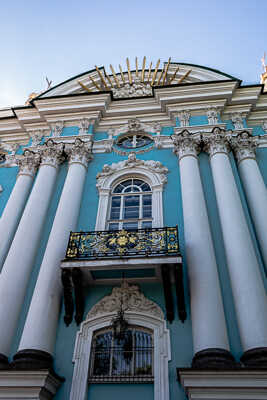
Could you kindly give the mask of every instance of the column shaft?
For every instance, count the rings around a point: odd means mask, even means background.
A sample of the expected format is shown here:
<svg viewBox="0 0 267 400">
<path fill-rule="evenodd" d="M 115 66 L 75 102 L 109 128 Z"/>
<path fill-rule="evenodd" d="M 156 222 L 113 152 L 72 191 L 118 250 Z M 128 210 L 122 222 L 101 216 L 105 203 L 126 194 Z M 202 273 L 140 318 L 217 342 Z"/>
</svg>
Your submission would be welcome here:
<svg viewBox="0 0 267 400">
<path fill-rule="evenodd" d="M 220 349 L 223 354 L 232 361 L 232 356 L 228 353 L 229 348 L 227 332 L 216 261 L 207 212 L 200 174 L 196 150 L 192 139 L 190 139 L 193 146 L 190 151 L 190 142 L 187 143 L 187 150 L 181 146 L 186 143 L 179 139 L 177 153 L 178 151 L 180 156 L 180 171 L 182 198 L 186 255 L 189 276 L 191 309 L 193 337 L 194 353 L 203 353 L 203 356 L 208 355 L 208 349 L 215 353 Z M 193 365 L 197 362 L 193 359 Z"/>
<path fill-rule="evenodd" d="M 217 200 L 224 242 L 236 310 L 240 334 L 244 350 L 248 350 L 254 348 L 267 346 L 266 296 L 255 252 L 237 188 L 228 156 L 228 155 L 222 152 L 218 152 L 212 154 L 211 161 L 211 165 Z"/>
<path fill-rule="evenodd" d="M 49 238 L 38 278 L 33 296 L 19 347 L 19 351 L 15 357 L 19 360 L 21 350 L 32 349 L 49 353 L 53 353 L 56 336 L 56 332 L 60 306 L 62 289 L 60 279 L 60 261 L 64 258 L 69 236 L 71 230 L 75 230 L 78 218 L 86 173 L 86 168 L 89 156 L 89 154 L 85 149 L 84 162 L 75 162 L 70 156 L 70 164 L 51 232 Z M 83 148 L 82 142 L 77 138 L 78 147 Z"/>
<path fill-rule="evenodd" d="M 1 239 L 0 244 L 0 270 L 1 270 L 13 239 L 15 233 L 32 185 L 39 159 L 39 157 L 26 150 L 26 154 L 20 158 L 17 162 L 20 168 L 15 185 L 14 186 L 0 220 L 0 235 Z"/>
<path fill-rule="evenodd" d="M 250 159 L 245 159 L 239 162 L 239 168 L 240 174 L 245 191 L 254 225 L 256 230 L 257 236 L 261 249 L 263 259 L 267 269 L 267 220 L 266 216 L 267 204 L 267 189 L 264 182 L 257 163 L 255 159 L 248 158 Z"/>
<path fill-rule="evenodd" d="M 47 163 L 40 166 L 39 172 L 22 216 L 10 249 L 4 264 L 0 279 L 0 326 L 2 327 L 0 337 L 0 353 L 8 355 L 16 330 L 17 323 L 23 302 L 30 276 L 46 216 L 54 186 L 57 173 L 57 168 L 53 165 Z"/>
</svg>

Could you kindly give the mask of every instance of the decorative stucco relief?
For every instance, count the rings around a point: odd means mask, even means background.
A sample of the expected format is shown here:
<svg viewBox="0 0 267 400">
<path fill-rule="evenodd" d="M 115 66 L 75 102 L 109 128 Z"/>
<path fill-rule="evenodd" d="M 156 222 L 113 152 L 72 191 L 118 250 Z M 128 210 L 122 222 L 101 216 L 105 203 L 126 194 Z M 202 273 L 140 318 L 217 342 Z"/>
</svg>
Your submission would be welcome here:
<svg viewBox="0 0 267 400">
<path fill-rule="evenodd" d="M 93 318 L 102 314 L 111 313 L 119 311 L 122 307 L 124 312 L 130 312 L 130 311 L 147 314 L 157 317 L 161 319 L 165 319 L 162 311 L 158 305 L 152 301 L 146 298 L 137 285 L 129 285 L 125 280 L 120 287 L 113 288 L 111 295 L 106 296 L 96 304 L 92 308 L 89 312 L 87 316 L 86 320 Z"/>
<path fill-rule="evenodd" d="M 124 169 L 134 169 L 140 167 L 145 168 L 151 172 L 158 175 L 162 184 L 167 182 L 167 178 L 166 176 L 168 172 L 168 169 L 162 165 L 162 163 L 158 161 L 150 160 L 145 161 L 136 158 L 136 153 L 130 152 L 127 160 L 120 161 L 120 162 L 109 165 L 105 164 L 102 169 L 102 171 L 97 174 L 97 186 L 100 187 L 105 179 L 109 176 L 113 174 L 118 171 L 122 171 Z"/>
</svg>

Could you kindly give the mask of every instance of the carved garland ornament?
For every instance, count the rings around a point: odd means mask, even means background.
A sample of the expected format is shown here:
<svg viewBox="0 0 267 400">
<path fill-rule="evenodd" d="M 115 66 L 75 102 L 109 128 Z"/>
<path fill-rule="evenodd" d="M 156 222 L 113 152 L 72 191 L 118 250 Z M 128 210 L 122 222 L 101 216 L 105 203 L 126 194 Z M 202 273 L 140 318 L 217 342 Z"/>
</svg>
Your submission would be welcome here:
<svg viewBox="0 0 267 400">
<path fill-rule="evenodd" d="M 125 280 L 120 287 L 113 288 L 111 295 L 106 296 L 96 304 L 92 308 L 87 315 L 87 320 L 93 318 L 102 314 L 111 313 L 119 311 L 122 306 L 124 312 L 130 311 L 148 314 L 164 320 L 164 316 L 162 311 L 158 305 L 152 301 L 146 298 L 137 285 L 129 285 Z"/>
<path fill-rule="evenodd" d="M 159 174 L 161 179 L 161 183 L 166 183 L 167 179 L 166 174 L 168 173 L 168 169 L 162 165 L 162 163 L 158 161 L 150 160 L 145 161 L 136 158 L 136 154 L 131 152 L 129 155 L 127 160 L 121 161 L 117 163 L 114 163 L 110 165 L 105 164 L 102 169 L 102 171 L 97 174 L 97 187 L 100 187 L 104 179 L 114 173 L 123 169 L 130 168 L 144 167 L 151 171 L 151 172 Z"/>
</svg>

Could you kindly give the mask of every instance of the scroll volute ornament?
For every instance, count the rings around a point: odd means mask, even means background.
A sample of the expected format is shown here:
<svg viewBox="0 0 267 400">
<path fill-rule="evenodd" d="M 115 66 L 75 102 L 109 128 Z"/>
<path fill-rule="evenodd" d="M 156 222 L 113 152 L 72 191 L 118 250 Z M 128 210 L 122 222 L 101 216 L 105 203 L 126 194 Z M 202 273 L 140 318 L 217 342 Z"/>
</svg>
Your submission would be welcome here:
<svg viewBox="0 0 267 400">
<path fill-rule="evenodd" d="M 186 156 L 190 156 L 197 157 L 197 154 L 200 152 L 201 148 L 200 146 L 201 142 L 199 135 L 192 135 L 186 130 L 181 131 L 183 132 L 176 133 L 171 136 L 174 146 L 174 152 L 179 158 L 179 160 Z"/>
<path fill-rule="evenodd" d="M 250 158 L 255 159 L 256 155 L 255 152 L 257 145 L 258 139 L 257 137 L 253 137 L 249 132 L 245 131 L 244 131 L 235 136 L 230 136 L 229 141 L 236 157 L 238 162 L 239 162 L 245 159 Z"/>
<path fill-rule="evenodd" d="M 56 143 L 51 139 L 49 139 L 43 146 L 42 145 L 38 151 L 38 152 L 41 156 L 41 165 L 50 165 L 56 167 L 65 160 L 64 154 L 63 153 L 64 147 L 63 143 Z"/>
<path fill-rule="evenodd" d="M 211 156 L 215 155 L 217 153 L 224 153 L 228 154 L 230 150 L 229 137 L 226 133 L 226 131 L 217 127 L 215 128 L 214 128 L 211 134 L 203 135 L 202 139 L 204 146 L 204 151 L 205 151 Z"/>
<path fill-rule="evenodd" d="M 76 138 L 74 143 L 72 144 L 66 144 L 65 147 L 65 152 L 67 155 L 69 160 L 69 164 L 74 163 L 79 163 L 87 167 L 88 162 L 93 158 L 91 153 L 92 143 L 91 141 L 87 142 L 88 141 L 85 142 L 78 138 Z"/>
</svg>

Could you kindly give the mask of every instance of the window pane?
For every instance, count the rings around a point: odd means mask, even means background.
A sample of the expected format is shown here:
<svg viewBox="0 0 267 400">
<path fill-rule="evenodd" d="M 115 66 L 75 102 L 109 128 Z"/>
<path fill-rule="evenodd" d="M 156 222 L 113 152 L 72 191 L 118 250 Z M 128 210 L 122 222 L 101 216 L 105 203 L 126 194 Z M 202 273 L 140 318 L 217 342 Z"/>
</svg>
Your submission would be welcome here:
<svg viewBox="0 0 267 400">
<path fill-rule="evenodd" d="M 112 201 L 110 215 L 110 219 L 112 220 L 119 219 L 120 217 L 120 209 L 121 197 L 119 196 L 113 196 L 112 199 Z"/>
<path fill-rule="evenodd" d="M 116 187 L 113 191 L 115 193 L 121 193 L 124 188 L 124 186 L 120 184 L 117 186 Z"/>
<path fill-rule="evenodd" d="M 152 195 L 143 195 L 143 205 L 151 205 L 152 203 Z"/>
<path fill-rule="evenodd" d="M 143 209 L 143 218 L 152 218 L 152 210 L 151 206 L 144 206 Z"/>
<path fill-rule="evenodd" d="M 141 186 L 144 182 L 143 181 L 138 179 L 134 179 L 133 182 L 133 184 L 137 186 Z"/>
<path fill-rule="evenodd" d="M 109 227 L 108 229 L 112 231 L 117 230 L 119 230 L 119 223 L 111 223 L 110 222 Z"/>
<path fill-rule="evenodd" d="M 146 191 L 151 191 L 151 190 L 150 186 L 146 183 L 142 183 L 144 184 L 141 186 L 141 190 L 145 192 Z"/>
<path fill-rule="evenodd" d="M 124 206 L 127 207 L 135 206 L 139 206 L 139 199 L 140 197 L 136 195 L 132 195 L 134 196 L 125 196 L 124 199 Z"/>
<path fill-rule="evenodd" d="M 138 222 L 126 222 L 124 223 L 123 224 L 123 229 L 130 230 L 137 230 L 138 228 Z"/>
<path fill-rule="evenodd" d="M 152 221 L 143 221 L 142 223 L 142 227 L 143 229 L 148 228 L 152 228 Z"/>
</svg>

